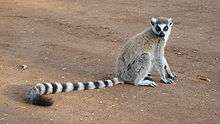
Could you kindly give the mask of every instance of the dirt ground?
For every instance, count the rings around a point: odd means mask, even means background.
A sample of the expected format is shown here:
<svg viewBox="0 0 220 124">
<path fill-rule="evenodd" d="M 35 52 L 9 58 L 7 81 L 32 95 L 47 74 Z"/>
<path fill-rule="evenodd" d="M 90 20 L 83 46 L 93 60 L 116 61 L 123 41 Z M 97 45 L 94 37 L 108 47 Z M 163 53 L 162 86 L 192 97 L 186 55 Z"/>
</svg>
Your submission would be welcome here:
<svg viewBox="0 0 220 124">
<path fill-rule="evenodd" d="M 67 124 L 117 124 L 121 123 L 128 124 L 216 124 L 220 122 L 220 8 L 220 4 L 219 0 L 160 0 L 67 0 L 0 0 L 0 124 L 58 124 L 62 123 Z M 50 96 L 55 102 L 53 106 L 47 108 L 31 105 L 24 102 L 24 94 L 30 87 L 39 82 L 70 81 L 74 82 L 81 81 L 92 81 L 114 76 L 115 62 L 118 52 L 128 38 L 142 31 L 150 25 L 149 21 L 152 16 L 172 16 L 174 23 L 172 34 L 166 49 L 166 55 L 172 69 L 178 76 L 178 81 L 174 84 L 168 85 L 159 83 L 159 77 L 158 73 L 154 73 L 153 77 L 157 80 L 158 88 L 144 87 L 140 87 L 129 85 L 119 85 L 109 89 L 51 95 Z M 28 65 L 27 70 L 19 70 L 18 65 Z"/>
</svg>

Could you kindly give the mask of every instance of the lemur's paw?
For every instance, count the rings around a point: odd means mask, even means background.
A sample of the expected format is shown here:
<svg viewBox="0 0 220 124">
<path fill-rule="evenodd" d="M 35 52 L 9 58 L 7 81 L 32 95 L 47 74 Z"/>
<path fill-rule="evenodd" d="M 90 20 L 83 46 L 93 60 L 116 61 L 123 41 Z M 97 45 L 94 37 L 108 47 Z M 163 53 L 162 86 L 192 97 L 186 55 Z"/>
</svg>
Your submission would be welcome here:
<svg viewBox="0 0 220 124">
<path fill-rule="evenodd" d="M 177 76 L 173 71 L 171 79 L 176 80 Z"/>
<path fill-rule="evenodd" d="M 165 79 L 167 80 L 161 79 L 161 83 L 162 82 L 166 84 L 170 84 L 174 83 L 174 80 L 169 78 Z"/>
<path fill-rule="evenodd" d="M 176 72 L 175 74 L 173 71 L 173 78 L 172 76 L 173 80 L 174 80 L 178 79 L 177 78 Z"/>
<path fill-rule="evenodd" d="M 178 76 L 174 73 L 170 74 L 167 74 L 167 78 L 172 80 L 175 81 L 177 77 Z"/>
<path fill-rule="evenodd" d="M 153 83 L 149 84 L 149 86 L 153 87 L 157 87 L 158 86 L 155 82 L 151 82 Z"/>
<path fill-rule="evenodd" d="M 154 81 L 150 80 L 142 80 L 144 81 L 140 81 L 137 85 L 146 86 L 157 87 L 157 85 Z"/>
</svg>

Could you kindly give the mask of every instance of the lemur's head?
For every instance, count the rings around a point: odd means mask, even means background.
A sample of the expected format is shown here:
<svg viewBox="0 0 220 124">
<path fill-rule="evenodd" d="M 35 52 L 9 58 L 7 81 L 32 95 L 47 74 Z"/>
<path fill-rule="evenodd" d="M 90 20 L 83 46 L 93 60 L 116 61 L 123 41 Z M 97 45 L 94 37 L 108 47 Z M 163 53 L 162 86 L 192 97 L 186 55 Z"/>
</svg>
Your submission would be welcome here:
<svg viewBox="0 0 220 124">
<path fill-rule="evenodd" d="M 169 35 L 173 24 L 172 19 L 173 18 L 162 17 L 158 17 L 156 18 L 152 18 L 151 21 L 152 29 L 155 34 L 162 38 L 163 38 Z"/>
</svg>

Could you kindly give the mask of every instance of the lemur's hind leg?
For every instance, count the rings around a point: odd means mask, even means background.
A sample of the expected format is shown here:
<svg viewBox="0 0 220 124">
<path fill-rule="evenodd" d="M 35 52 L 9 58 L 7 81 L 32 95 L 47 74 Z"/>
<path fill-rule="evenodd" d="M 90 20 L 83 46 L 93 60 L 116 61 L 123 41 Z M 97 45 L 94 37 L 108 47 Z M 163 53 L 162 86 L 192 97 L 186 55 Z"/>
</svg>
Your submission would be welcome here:
<svg viewBox="0 0 220 124">
<path fill-rule="evenodd" d="M 157 85 L 153 79 L 152 78 L 151 72 L 153 67 L 151 63 L 149 63 L 149 67 L 147 71 L 146 75 L 143 80 L 142 82 L 145 84 L 149 84 L 149 86 L 156 87 Z"/>
<path fill-rule="evenodd" d="M 144 70 L 143 73 L 145 73 L 145 74 L 143 77 L 141 74 L 137 77 L 135 81 L 135 85 L 146 86 L 156 87 L 157 85 L 153 79 L 149 76 L 147 75 L 149 74 L 146 75 L 145 71 L 147 70 Z"/>
<path fill-rule="evenodd" d="M 150 71 L 152 67 L 152 65 L 149 55 L 150 54 L 144 53 L 142 54 L 135 59 L 130 66 L 130 69 L 132 69 L 132 73 L 133 72 L 135 76 L 134 83 L 135 85 L 148 86 L 156 87 L 157 85 L 148 75 L 148 74 Z"/>
<path fill-rule="evenodd" d="M 146 76 L 145 78 L 147 78 L 143 80 L 146 80 L 149 78 L 152 79 L 152 75 L 151 72 L 153 68 L 153 64 L 148 65 L 150 66 Z M 152 62 L 151 61 L 151 63 L 152 63 Z"/>
</svg>

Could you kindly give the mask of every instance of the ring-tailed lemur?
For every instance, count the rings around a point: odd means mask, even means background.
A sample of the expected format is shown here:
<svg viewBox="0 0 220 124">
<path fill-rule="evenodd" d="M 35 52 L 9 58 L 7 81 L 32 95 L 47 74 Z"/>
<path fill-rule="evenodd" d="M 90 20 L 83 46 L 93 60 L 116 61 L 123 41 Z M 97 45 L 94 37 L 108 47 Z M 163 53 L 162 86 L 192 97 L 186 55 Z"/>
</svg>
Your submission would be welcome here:
<svg viewBox="0 0 220 124">
<path fill-rule="evenodd" d="M 65 83 L 40 83 L 31 88 L 26 94 L 26 99 L 29 103 L 37 105 L 48 106 L 52 105 L 52 100 L 42 96 L 44 95 L 52 93 L 67 92 L 84 90 L 95 89 L 110 87 L 117 84 L 124 83 L 131 83 L 135 85 L 145 85 L 154 87 L 158 85 L 153 81 L 149 75 L 152 67 L 156 67 L 160 72 L 161 80 L 165 83 L 173 83 L 176 76 L 172 73 L 164 55 L 164 50 L 165 46 L 170 34 L 173 23 L 171 18 L 161 17 L 151 18 L 151 28 L 147 29 L 128 40 L 118 58 L 117 63 L 117 78 L 113 78 L 113 80 L 106 80 L 102 81 L 81 83 L 82 82 L 74 83 L 69 82 Z"/>
</svg>

